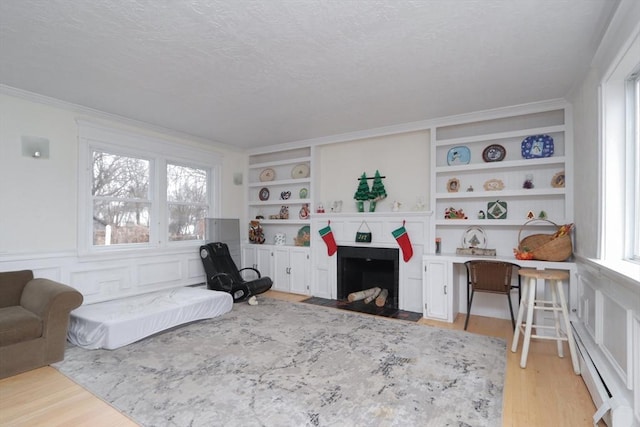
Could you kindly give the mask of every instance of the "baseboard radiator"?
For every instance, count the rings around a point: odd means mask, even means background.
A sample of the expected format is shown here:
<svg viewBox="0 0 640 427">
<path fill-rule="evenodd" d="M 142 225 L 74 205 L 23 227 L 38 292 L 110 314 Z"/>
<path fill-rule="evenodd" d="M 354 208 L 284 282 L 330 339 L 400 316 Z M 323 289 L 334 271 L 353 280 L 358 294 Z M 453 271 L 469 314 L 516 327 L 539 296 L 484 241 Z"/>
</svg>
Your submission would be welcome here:
<svg viewBox="0 0 640 427">
<path fill-rule="evenodd" d="M 594 426 L 603 425 L 598 423 L 602 420 L 608 427 L 640 427 L 634 416 L 632 404 L 632 394 L 618 378 L 616 374 L 607 369 L 607 362 L 595 343 L 582 325 L 573 323 L 574 333 L 578 350 L 578 356 L 580 364 L 581 374 L 594 402 L 597 409 L 593 417 Z"/>
</svg>

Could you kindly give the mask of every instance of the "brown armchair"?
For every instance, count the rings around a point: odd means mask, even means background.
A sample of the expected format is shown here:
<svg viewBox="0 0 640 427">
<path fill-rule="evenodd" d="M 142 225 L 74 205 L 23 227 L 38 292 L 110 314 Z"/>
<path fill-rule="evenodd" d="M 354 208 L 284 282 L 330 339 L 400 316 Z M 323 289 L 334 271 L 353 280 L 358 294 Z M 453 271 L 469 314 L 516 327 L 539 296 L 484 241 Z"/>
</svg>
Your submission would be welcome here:
<svg viewBox="0 0 640 427">
<path fill-rule="evenodd" d="M 31 270 L 9 272 L 0 272 L 0 379 L 22 372 L 51 364 L 63 360 L 70 311 L 80 306 L 83 300 L 82 294 L 70 287 L 45 278 L 34 279 Z"/>
</svg>

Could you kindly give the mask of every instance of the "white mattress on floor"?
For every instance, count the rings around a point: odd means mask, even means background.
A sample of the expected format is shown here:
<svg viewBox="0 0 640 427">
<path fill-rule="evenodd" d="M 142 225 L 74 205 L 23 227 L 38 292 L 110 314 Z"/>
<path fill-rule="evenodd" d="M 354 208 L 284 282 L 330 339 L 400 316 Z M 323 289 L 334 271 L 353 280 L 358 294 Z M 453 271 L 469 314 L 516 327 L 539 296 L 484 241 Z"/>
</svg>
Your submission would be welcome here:
<svg viewBox="0 0 640 427">
<path fill-rule="evenodd" d="M 234 300 L 229 293 L 196 288 L 184 287 L 82 306 L 71 312 L 68 338 L 70 342 L 82 348 L 91 349 L 103 348 L 113 350 L 169 328 L 192 321 L 216 317 L 232 310 Z"/>
</svg>

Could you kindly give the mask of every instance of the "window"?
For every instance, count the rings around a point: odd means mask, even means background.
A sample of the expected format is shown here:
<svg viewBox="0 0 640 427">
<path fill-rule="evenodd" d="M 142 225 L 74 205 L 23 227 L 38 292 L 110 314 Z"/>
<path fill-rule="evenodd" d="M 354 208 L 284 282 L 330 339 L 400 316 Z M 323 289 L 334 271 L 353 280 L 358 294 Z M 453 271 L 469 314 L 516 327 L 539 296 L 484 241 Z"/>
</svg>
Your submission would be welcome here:
<svg viewBox="0 0 640 427">
<path fill-rule="evenodd" d="M 601 150 L 603 159 L 602 181 L 603 191 L 603 198 L 601 210 L 602 226 L 601 252 L 600 258 L 608 262 L 625 261 L 640 263 L 640 61 L 640 33 L 637 33 L 625 47 L 604 77 L 601 88 L 603 129 Z"/>
<path fill-rule="evenodd" d="M 81 175 L 79 181 L 79 250 L 81 254 L 130 249 L 162 250 L 197 245 L 205 239 L 205 217 L 219 216 L 220 157 L 216 153 L 184 144 L 174 143 L 119 131 L 79 120 L 80 152 L 79 158 Z"/>
<path fill-rule="evenodd" d="M 99 246 L 118 245 L 149 242 L 149 231 L 151 202 L 149 192 L 150 178 L 149 174 L 150 164 L 149 160 L 107 153 L 103 151 L 93 151 L 92 156 L 93 161 L 92 168 L 93 172 L 91 192 L 93 199 L 93 245 Z"/>
<path fill-rule="evenodd" d="M 207 188 L 208 174 L 206 169 L 167 164 L 167 203 L 169 223 L 168 229 L 170 241 L 191 240 L 204 240 L 204 221 L 208 212 Z"/>
</svg>

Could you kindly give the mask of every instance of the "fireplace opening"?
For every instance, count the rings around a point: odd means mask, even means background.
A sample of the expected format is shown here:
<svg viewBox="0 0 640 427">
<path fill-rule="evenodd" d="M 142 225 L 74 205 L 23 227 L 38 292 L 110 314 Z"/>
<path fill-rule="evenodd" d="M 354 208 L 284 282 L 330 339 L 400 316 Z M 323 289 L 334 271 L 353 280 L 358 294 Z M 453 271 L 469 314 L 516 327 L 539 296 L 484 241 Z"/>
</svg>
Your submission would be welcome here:
<svg viewBox="0 0 640 427">
<path fill-rule="evenodd" d="M 390 248 L 338 246 L 337 255 L 337 299 L 346 302 L 349 294 L 377 287 L 387 290 L 388 294 L 383 309 L 398 309 L 399 279 L 399 250 Z M 365 304 L 363 300 L 351 302 L 362 307 L 362 311 L 369 312 L 380 310 L 374 301 Z"/>
</svg>

